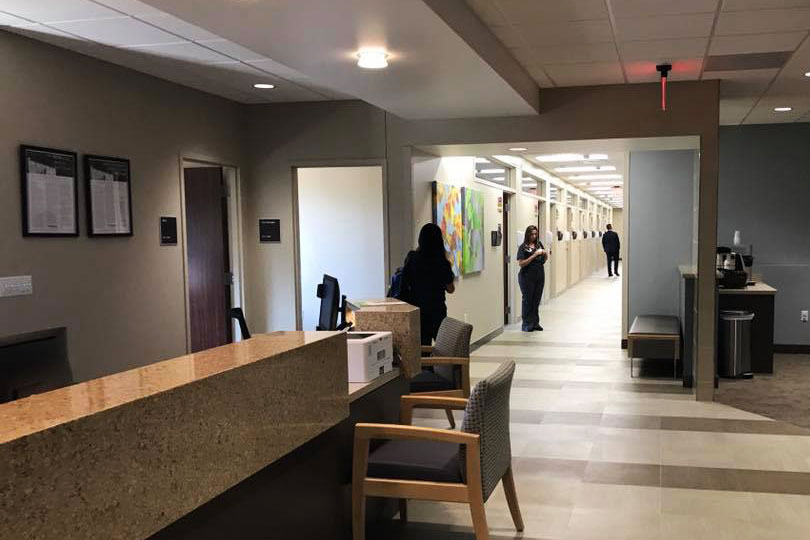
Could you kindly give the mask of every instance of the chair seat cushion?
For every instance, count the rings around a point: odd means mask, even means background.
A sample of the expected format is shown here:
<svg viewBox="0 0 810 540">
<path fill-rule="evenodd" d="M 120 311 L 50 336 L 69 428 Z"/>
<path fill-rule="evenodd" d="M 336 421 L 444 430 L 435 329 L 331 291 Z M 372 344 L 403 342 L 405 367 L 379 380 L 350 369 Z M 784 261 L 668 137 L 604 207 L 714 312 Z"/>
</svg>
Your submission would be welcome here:
<svg viewBox="0 0 810 540">
<path fill-rule="evenodd" d="M 379 478 L 430 481 L 439 482 L 462 482 L 459 458 L 459 445 L 454 443 L 411 440 L 389 440 L 371 452 L 369 456 L 367 476 Z"/>
<path fill-rule="evenodd" d="M 410 380 L 410 392 L 425 392 L 449 390 L 454 390 L 456 387 L 453 382 L 430 370 L 423 369 L 420 373 Z"/>
</svg>

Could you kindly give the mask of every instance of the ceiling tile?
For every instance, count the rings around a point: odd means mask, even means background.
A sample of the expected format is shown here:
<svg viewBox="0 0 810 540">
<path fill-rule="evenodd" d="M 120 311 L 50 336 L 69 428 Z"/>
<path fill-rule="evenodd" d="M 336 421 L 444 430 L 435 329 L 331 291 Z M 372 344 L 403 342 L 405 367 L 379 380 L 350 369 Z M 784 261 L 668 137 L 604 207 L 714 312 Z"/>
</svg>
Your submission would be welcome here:
<svg viewBox="0 0 810 540">
<path fill-rule="evenodd" d="M 779 69 L 762 69 L 760 70 L 724 71 L 704 72 L 703 79 L 717 79 L 721 80 L 720 92 L 722 98 L 729 97 L 745 97 L 752 98 L 759 97 L 767 88 L 779 72 Z"/>
<path fill-rule="evenodd" d="M 262 55 L 248 49 L 230 41 L 222 39 L 217 39 L 219 40 L 203 41 L 198 42 L 208 47 L 237 60 L 248 62 L 261 60 L 265 60 Z"/>
<path fill-rule="evenodd" d="M 655 40 L 697 37 L 706 37 L 710 35 L 714 19 L 714 15 L 710 13 L 702 14 L 674 15 L 647 17 L 625 18 L 617 18 L 615 24 L 617 41 Z"/>
<path fill-rule="evenodd" d="M 655 61 L 625 61 L 624 65 L 629 83 L 659 82 L 660 78 L 660 74 L 655 67 L 659 63 Z M 668 80 L 673 81 L 696 80 L 700 77 L 703 59 L 699 57 L 697 58 L 685 59 L 677 60 L 672 62 L 672 69 L 668 75 Z"/>
<path fill-rule="evenodd" d="M 608 19 L 609 15 L 604 0 L 494 0 L 499 9 L 511 24 L 543 24 L 552 21 L 574 21 Z"/>
<path fill-rule="evenodd" d="M 531 47 L 546 47 L 571 44 L 613 43 L 613 33 L 609 21 L 591 21 L 567 22 L 535 26 L 524 26 L 520 27 L 527 45 Z"/>
<path fill-rule="evenodd" d="M 678 14 L 701 13 L 715 13 L 718 4 L 718 0 L 679 0 L 674 2 L 670 0 L 610 0 L 614 16 L 618 18 Z"/>
<path fill-rule="evenodd" d="M 165 15 L 165 13 L 158 9 L 137 0 L 94 0 L 97 4 L 102 4 L 108 7 L 129 15 L 138 17 L 149 16 L 156 16 Z"/>
<path fill-rule="evenodd" d="M 289 80 L 304 80 L 310 78 L 303 74 L 289 67 L 269 59 L 264 58 L 264 59 L 249 61 L 247 63 L 265 72 L 274 74 Z"/>
<path fill-rule="evenodd" d="M 605 85 L 606 84 L 620 84 L 624 82 L 624 78 L 620 64 L 617 62 L 609 62 L 607 63 L 569 64 L 560 64 L 544 66 L 545 70 L 557 86 Z"/>
<path fill-rule="evenodd" d="M 174 34 L 191 41 L 200 41 L 221 39 L 221 37 L 208 31 L 168 14 L 160 14 L 158 15 L 145 15 L 138 17 L 141 20 Z"/>
<path fill-rule="evenodd" d="M 502 26 L 508 24 L 507 20 L 500 11 L 494 4 L 492 0 L 467 0 L 467 4 L 471 7 L 483 22 L 490 26 Z"/>
<path fill-rule="evenodd" d="M 719 105 L 719 121 L 721 125 L 737 125 L 741 123 L 757 101 L 757 97 L 749 97 L 747 98 L 721 98 Z"/>
<path fill-rule="evenodd" d="M 0 26 L 13 26 L 28 25 L 32 24 L 31 21 L 10 15 L 0 12 Z"/>
<path fill-rule="evenodd" d="M 208 64 L 227 62 L 231 61 L 230 58 L 221 54 L 191 42 L 169 44 L 138 46 L 131 49 L 147 54 L 195 63 Z"/>
<path fill-rule="evenodd" d="M 527 68 L 529 73 L 534 79 L 541 88 L 547 88 L 555 86 L 551 79 L 550 79 L 545 71 L 542 67 L 535 66 Z"/>
<path fill-rule="evenodd" d="M 797 8 L 795 9 L 763 10 L 732 12 L 721 12 L 715 31 L 715 35 L 729 35 L 785 32 L 810 29 L 810 8 Z"/>
<path fill-rule="evenodd" d="M 140 21 L 127 17 L 122 18 L 79 21 L 52 24 L 54 27 L 69 33 L 94 41 L 108 45 L 119 46 L 153 45 L 179 42 L 182 39 Z"/>
<path fill-rule="evenodd" d="M 613 44 L 587 44 L 585 45 L 570 45 L 554 47 L 538 48 L 529 49 L 527 53 L 531 61 L 528 65 L 562 64 L 572 63 L 614 62 L 618 61 L 618 55 Z"/>
<path fill-rule="evenodd" d="M 799 32 L 789 32 L 773 34 L 761 34 L 726 36 L 713 36 L 710 48 L 709 55 L 718 55 L 741 54 L 788 51 L 794 51 L 808 33 L 801 31 Z"/>
<path fill-rule="evenodd" d="M 523 46 L 523 39 L 520 31 L 517 27 L 509 26 L 496 26 L 490 28 L 492 31 L 504 45 L 509 48 L 517 48 Z"/>
<path fill-rule="evenodd" d="M 673 61 L 677 59 L 699 57 L 704 55 L 708 44 L 708 38 L 690 38 L 686 39 L 619 42 L 618 47 L 623 60 L 628 61 L 647 60 L 660 62 L 665 61 Z"/>
<path fill-rule="evenodd" d="M 766 9 L 780 9 L 795 7 L 810 7 L 810 0 L 723 0 L 722 11 L 736 11 Z"/>
<path fill-rule="evenodd" d="M 42 23 L 91 19 L 98 18 L 117 17 L 121 14 L 89 0 L 0 0 L 0 11 Z"/>
</svg>

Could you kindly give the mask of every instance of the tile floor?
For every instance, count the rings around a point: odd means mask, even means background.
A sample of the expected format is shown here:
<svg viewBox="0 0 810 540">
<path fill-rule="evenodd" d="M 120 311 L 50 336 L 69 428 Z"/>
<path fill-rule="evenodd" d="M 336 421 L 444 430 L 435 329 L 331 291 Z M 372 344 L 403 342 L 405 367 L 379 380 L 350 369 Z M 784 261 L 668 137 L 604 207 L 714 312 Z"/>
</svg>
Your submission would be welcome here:
<svg viewBox="0 0 810 540">
<path fill-rule="evenodd" d="M 546 331 L 527 334 L 512 328 L 474 352 L 471 370 L 474 381 L 488 375 L 502 360 L 515 359 L 517 366 L 511 401 L 511 432 L 517 490 L 526 527 L 523 535 L 516 533 L 500 486 L 485 505 L 492 538 L 561 539 L 571 540 L 622 539 L 664 540 L 669 539 L 734 539 L 785 540 L 810 538 L 810 431 L 718 403 L 699 403 L 673 379 L 630 378 L 627 356 L 620 348 L 620 281 L 595 274 L 541 308 L 541 321 Z M 473 539 L 469 511 L 466 505 L 413 501 L 409 503 L 410 522 L 404 527 L 395 522 L 390 529 L 371 538 Z M 446 420 L 426 412 L 414 423 L 447 428 Z"/>
</svg>

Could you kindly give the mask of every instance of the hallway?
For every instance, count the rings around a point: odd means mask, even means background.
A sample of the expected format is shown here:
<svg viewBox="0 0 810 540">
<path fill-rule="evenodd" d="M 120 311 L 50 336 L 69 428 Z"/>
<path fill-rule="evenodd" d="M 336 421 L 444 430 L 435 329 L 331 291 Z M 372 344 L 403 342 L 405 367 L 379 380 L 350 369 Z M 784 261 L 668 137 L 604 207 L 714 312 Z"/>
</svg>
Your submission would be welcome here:
<svg viewBox="0 0 810 540">
<path fill-rule="evenodd" d="M 512 358 L 518 363 L 510 402 L 513 461 L 518 494 L 526 529 L 522 535 L 515 534 L 502 489 L 498 487 L 486 506 L 492 538 L 563 539 L 579 540 L 594 539 L 796 539 L 810 536 L 810 431 L 717 403 L 697 403 L 678 380 L 629 377 L 629 361 L 620 346 L 621 280 L 599 274 L 588 278 L 541 308 L 541 323 L 546 331 L 527 334 L 511 328 L 473 353 L 472 382 L 491 373 L 500 362 Z M 403 530 L 395 523 L 390 538 L 429 538 L 472 539 L 469 511 L 465 505 L 410 501 L 410 524 Z M 442 416 L 423 414 L 415 423 L 447 428 Z"/>
</svg>

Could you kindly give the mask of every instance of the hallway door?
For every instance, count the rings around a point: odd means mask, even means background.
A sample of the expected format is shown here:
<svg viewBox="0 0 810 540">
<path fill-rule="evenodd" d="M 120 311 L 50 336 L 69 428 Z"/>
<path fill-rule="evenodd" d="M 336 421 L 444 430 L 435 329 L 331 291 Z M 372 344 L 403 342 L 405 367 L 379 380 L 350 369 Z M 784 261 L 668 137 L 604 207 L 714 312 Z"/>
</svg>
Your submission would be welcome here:
<svg viewBox="0 0 810 540">
<path fill-rule="evenodd" d="M 191 353 L 226 344 L 232 341 L 231 328 L 227 314 L 230 307 L 230 264 L 226 190 L 223 181 L 222 169 L 218 167 L 193 167 L 184 169 L 185 213 L 186 221 L 189 317 Z"/>
</svg>

